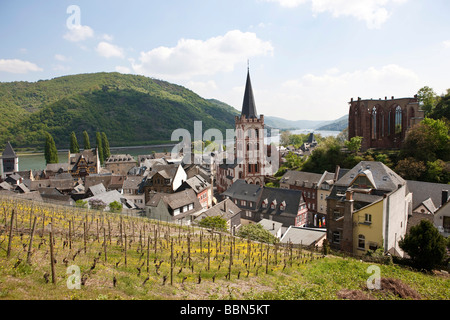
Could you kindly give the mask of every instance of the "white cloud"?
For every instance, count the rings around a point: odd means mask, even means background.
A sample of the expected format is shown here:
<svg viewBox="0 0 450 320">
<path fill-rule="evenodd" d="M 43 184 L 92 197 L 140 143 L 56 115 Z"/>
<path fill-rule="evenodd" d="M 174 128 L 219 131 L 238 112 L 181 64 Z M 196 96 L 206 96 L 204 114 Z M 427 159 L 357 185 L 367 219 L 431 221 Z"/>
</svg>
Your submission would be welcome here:
<svg viewBox="0 0 450 320">
<path fill-rule="evenodd" d="M 17 59 L 0 59 L 0 72 L 4 72 L 15 73 L 24 74 L 30 72 L 44 71 L 43 70 L 43 69 L 39 67 L 35 64 L 28 61 L 25 61 Z"/>
<path fill-rule="evenodd" d="M 187 89 L 188 88 L 197 94 L 205 98 L 211 98 L 216 92 L 218 88 L 214 80 L 204 81 L 206 82 L 196 81 L 189 81 L 186 85 Z"/>
<path fill-rule="evenodd" d="M 111 41 L 109 42 L 113 41 L 114 37 L 112 35 L 104 34 L 103 34 L 101 38 L 101 39 L 107 41 Z"/>
<path fill-rule="evenodd" d="M 442 43 L 445 48 L 450 48 L 450 40 L 445 40 L 447 41 L 443 41 Z"/>
<path fill-rule="evenodd" d="M 322 75 L 308 74 L 300 78 L 286 81 L 279 86 L 266 90 L 261 90 L 254 96 L 258 101 L 258 111 L 264 114 L 275 115 L 289 119 L 334 120 L 348 112 L 348 103 L 351 98 L 373 99 L 397 97 L 409 97 L 414 95 L 421 86 L 419 76 L 412 70 L 393 64 L 377 67 L 372 67 L 362 70 L 356 70 L 349 72 L 342 72 L 335 68 L 330 69 Z M 278 106 L 273 114 L 269 114 L 274 106 Z"/>
<path fill-rule="evenodd" d="M 96 50 L 99 55 L 107 58 L 114 57 L 124 58 L 124 54 L 123 49 L 115 45 L 102 41 L 97 45 Z"/>
<path fill-rule="evenodd" d="M 189 79 L 194 76 L 203 75 L 212 75 L 221 72 L 228 72 L 232 71 L 237 63 L 244 62 L 249 58 L 264 55 L 272 55 L 274 50 L 270 42 L 264 41 L 258 38 L 255 33 L 234 30 L 228 32 L 224 35 L 211 38 L 206 40 L 186 39 L 180 39 L 175 47 L 159 47 L 147 52 L 140 52 L 139 62 L 132 62 L 132 67 L 137 73 L 149 76 L 167 79 Z"/>
<path fill-rule="evenodd" d="M 68 61 L 68 58 L 63 55 L 59 54 L 55 54 L 54 57 L 57 60 L 63 62 Z"/>
<path fill-rule="evenodd" d="M 118 72 L 125 74 L 129 74 L 131 72 L 130 69 L 130 68 L 123 66 L 116 66 L 115 69 Z"/>
<path fill-rule="evenodd" d="M 89 26 L 77 25 L 73 25 L 63 37 L 65 39 L 72 42 L 77 42 L 82 41 L 88 38 L 93 37 L 94 33 L 94 32 Z"/>
<path fill-rule="evenodd" d="M 305 3 L 311 3 L 312 12 L 315 14 L 327 12 L 331 13 L 333 17 L 349 16 L 365 21 L 369 29 L 376 29 L 386 22 L 391 15 L 391 8 L 395 5 L 403 4 L 409 0 L 267 0 L 265 1 L 278 3 L 284 7 L 291 8 L 296 7 Z"/>
</svg>

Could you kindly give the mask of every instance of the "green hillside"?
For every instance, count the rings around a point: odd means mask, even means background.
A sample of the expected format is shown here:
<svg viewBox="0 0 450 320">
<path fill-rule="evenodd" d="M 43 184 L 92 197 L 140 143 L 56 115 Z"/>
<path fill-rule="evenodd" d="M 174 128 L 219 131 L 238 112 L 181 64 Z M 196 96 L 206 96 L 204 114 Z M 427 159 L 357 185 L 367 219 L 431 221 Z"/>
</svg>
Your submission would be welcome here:
<svg viewBox="0 0 450 320">
<path fill-rule="evenodd" d="M 75 131 L 80 142 L 82 138 L 82 131 L 86 129 L 93 140 L 96 131 L 105 132 L 111 145 L 118 146 L 147 144 L 170 141 L 173 129 L 184 128 L 193 132 L 194 121 L 202 121 L 204 130 L 215 128 L 222 130 L 234 127 L 234 114 L 231 110 L 211 101 L 206 100 L 184 87 L 166 82 L 136 75 L 126 75 L 118 73 L 93 73 L 67 76 L 35 82 L 20 82 L 0 83 L 0 118 L 2 125 L 0 129 L 0 146 L 10 141 L 15 148 L 34 148 L 41 149 L 44 143 L 43 133 L 47 131 L 52 134 L 58 148 L 68 148 L 70 131 Z"/>
</svg>

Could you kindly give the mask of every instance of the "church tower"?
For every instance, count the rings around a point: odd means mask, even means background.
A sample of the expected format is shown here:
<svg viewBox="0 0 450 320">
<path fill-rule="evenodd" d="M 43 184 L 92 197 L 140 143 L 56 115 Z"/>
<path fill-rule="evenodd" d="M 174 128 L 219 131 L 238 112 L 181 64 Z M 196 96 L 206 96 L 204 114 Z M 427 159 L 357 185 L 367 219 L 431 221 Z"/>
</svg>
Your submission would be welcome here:
<svg viewBox="0 0 450 320">
<path fill-rule="evenodd" d="M 6 176 L 19 171 L 18 162 L 18 157 L 14 151 L 9 141 L 7 143 L 3 152 L 0 163 L 2 175 L 3 180 Z"/>
<path fill-rule="evenodd" d="M 241 115 L 235 117 L 236 141 L 236 149 L 235 156 L 241 168 L 239 175 L 239 179 L 244 179 L 249 183 L 263 185 L 264 181 L 264 115 L 258 116 L 250 78 L 250 74 L 248 69 Z"/>
</svg>

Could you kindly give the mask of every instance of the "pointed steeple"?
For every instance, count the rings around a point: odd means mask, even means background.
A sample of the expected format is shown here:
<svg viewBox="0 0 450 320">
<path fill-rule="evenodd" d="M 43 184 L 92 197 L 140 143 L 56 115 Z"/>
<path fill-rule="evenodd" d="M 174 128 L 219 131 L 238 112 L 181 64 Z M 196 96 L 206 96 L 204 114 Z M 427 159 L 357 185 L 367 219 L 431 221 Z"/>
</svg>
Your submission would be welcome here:
<svg viewBox="0 0 450 320">
<path fill-rule="evenodd" d="M 8 141 L 2 155 L 3 158 L 16 158 L 17 156 L 12 147 L 9 141 Z"/>
<path fill-rule="evenodd" d="M 245 115 L 248 118 L 257 118 L 257 115 L 255 102 L 252 88 L 251 83 L 249 71 L 249 67 L 248 69 L 247 78 L 246 82 L 246 86 L 245 90 L 243 103 L 241 115 Z"/>
</svg>

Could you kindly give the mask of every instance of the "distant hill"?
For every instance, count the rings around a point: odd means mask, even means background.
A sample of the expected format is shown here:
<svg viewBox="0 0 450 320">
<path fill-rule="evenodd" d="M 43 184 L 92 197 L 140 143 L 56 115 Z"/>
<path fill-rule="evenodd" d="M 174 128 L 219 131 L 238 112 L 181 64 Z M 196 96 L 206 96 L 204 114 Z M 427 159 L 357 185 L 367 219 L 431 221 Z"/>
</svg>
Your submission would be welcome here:
<svg viewBox="0 0 450 320">
<path fill-rule="evenodd" d="M 173 130 L 180 128 L 188 129 L 192 135 L 194 120 L 202 121 L 204 130 L 215 128 L 222 130 L 234 127 L 234 111 L 216 101 L 212 102 L 202 98 L 195 93 L 181 86 L 137 75 L 126 75 L 118 73 L 91 73 L 66 76 L 34 82 L 18 82 L 0 83 L 0 146 L 5 145 L 6 141 L 10 141 L 14 147 L 42 148 L 44 143 L 44 131 L 50 132 L 53 136 L 58 148 L 68 148 L 70 131 L 75 131 L 81 146 L 83 129 L 89 133 L 91 144 L 95 145 L 95 131 L 106 132 L 111 146 L 122 146 L 170 142 Z"/>
<path fill-rule="evenodd" d="M 346 115 L 328 124 L 318 127 L 317 130 L 332 131 L 342 131 L 348 127 L 348 115 Z"/>
<path fill-rule="evenodd" d="M 322 126 L 332 122 L 332 121 L 317 120 L 319 121 L 312 120 L 287 120 L 282 118 L 270 116 L 265 116 L 265 123 L 275 128 L 280 129 L 287 129 L 291 130 L 302 129 L 316 129 L 320 126 Z"/>
</svg>

